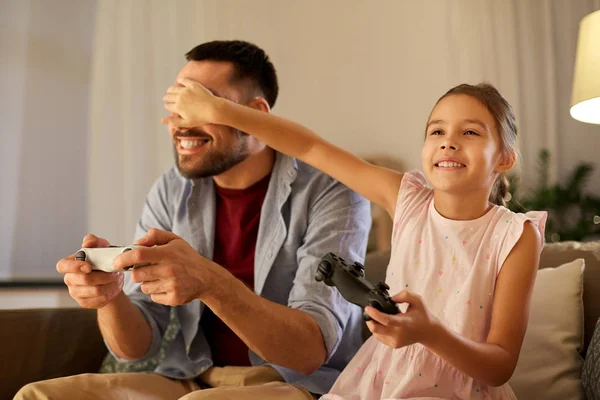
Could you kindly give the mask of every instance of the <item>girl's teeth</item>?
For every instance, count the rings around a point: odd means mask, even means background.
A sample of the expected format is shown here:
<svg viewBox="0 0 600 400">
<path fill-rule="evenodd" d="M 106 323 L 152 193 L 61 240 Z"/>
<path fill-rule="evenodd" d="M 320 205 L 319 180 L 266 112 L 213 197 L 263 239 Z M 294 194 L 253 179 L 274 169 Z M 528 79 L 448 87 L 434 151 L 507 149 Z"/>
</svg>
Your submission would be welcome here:
<svg viewBox="0 0 600 400">
<path fill-rule="evenodd" d="M 447 168 L 456 167 L 464 167 L 464 165 L 459 163 L 453 162 L 441 162 L 437 164 L 439 165 L 437 166 Z"/>
</svg>

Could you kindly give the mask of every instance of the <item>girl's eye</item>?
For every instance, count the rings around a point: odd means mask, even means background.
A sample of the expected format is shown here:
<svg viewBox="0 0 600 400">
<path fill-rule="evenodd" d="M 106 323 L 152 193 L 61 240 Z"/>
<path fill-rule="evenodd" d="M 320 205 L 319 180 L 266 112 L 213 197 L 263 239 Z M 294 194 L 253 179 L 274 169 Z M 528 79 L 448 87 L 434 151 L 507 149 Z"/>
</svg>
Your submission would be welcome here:
<svg viewBox="0 0 600 400">
<path fill-rule="evenodd" d="M 439 130 L 434 130 L 436 131 L 433 131 L 429 134 L 432 135 L 440 135 L 443 133 Z"/>
<path fill-rule="evenodd" d="M 469 130 L 465 132 L 465 134 L 470 135 L 480 135 L 476 132 L 471 130 Z"/>
</svg>

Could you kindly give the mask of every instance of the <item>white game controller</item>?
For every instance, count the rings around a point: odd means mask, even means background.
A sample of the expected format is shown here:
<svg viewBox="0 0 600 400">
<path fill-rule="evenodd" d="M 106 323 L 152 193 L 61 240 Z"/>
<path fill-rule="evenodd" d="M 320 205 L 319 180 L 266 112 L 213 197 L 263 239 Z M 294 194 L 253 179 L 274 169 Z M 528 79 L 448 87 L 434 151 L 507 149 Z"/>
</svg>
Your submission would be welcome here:
<svg viewBox="0 0 600 400">
<path fill-rule="evenodd" d="M 88 262 L 92 266 L 92 270 L 97 270 L 107 272 L 112 272 L 117 271 L 113 265 L 113 261 L 118 255 L 142 246 L 132 245 L 124 247 L 117 246 L 113 246 L 105 248 L 82 248 L 75 254 L 75 259 Z M 149 265 L 149 263 L 142 264 L 137 264 L 125 267 L 124 270 L 129 270 L 136 267 Z"/>
</svg>

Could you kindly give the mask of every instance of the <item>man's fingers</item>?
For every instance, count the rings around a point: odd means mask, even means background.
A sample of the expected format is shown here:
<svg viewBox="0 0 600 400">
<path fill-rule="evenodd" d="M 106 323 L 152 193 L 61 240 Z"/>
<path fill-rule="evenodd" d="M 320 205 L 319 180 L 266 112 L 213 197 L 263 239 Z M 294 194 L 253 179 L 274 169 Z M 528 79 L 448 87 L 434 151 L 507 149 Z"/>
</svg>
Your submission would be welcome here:
<svg viewBox="0 0 600 400">
<path fill-rule="evenodd" d="M 57 262 L 56 267 L 57 271 L 62 274 L 72 273 L 85 274 L 91 272 L 91 267 L 88 263 L 83 261 L 75 260 L 75 253 L 69 256 L 62 259 Z"/>
<path fill-rule="evenodd" d="M 161 249 L 152 247 L 139 247 L 120 254 L 114 259 L 112 264 L 116 270 L 122 271 L 131 266 L 143 264 L 154 264 L 160 262 L 162 259 L 162 253 Z"/>
<path fill-rule="evenodd" d="M 98 298 L 96 297 L 106 296 L 106 300 L 121 290 L 120 285 L 116 282 L 113 282 L 101 285 L 89 286 L 81 286 L 77 285 L 73 286 L 69 286 L 69 291 L 70 295 L 74 298 L 85 299 Z"/>
<path fill-rule="evenodd" d="M 113 266 L 118 269 L 123 269 L 130 266 L 142 264 L 155 264 L 161 262 L 164 249 L 159 247 L 169 243 L 174 240 L 180 239 L 180 237 L 173 233 L 152 228 L 148 231 L 145 236 L 139 239 L 136 243 L 137 245 L 142 246 L 123 253 L 116 257 L 113 261 Z"/>
<path fill-rule="evenodd" d="M 88 243 L 95 243 L 97 240 L 99 238 L 92 234 L 86 234 L 83 239 L 82 241 L 82 245 Z"/>
<path fill-rule="evenodd" d="M 82 244 L 82 248 L 87 248 L 102 247 L 102 248 L 111 246 L 110 245 L 110 244 L 106 239 L 100 238 L 92 234 L 87 234 L 83 239 Z"/>
<path fill-rule="evenodd" d="M 170 306 L 174 306 L 177 305 L 176 303 L 170 295 L 165 293 L 157 293 L 150 295 L 152 301 L 156 303 Z"/>
<path fill-rule="evenodd" d="M 146 282 L 164 279 L 168 279 L 173 277 L 172 267 L 167 265 L 150 265 L 136 268 L 131 271 L 131 280 L 136 283 Z"/>
<path fill-rule="evenodd" d="M 65 284 L 69 286 L 91 286 L 102 285 L 110 283 L 117 282 L 122 276 L 124 272 L 118 272 L 108 273 L 100 271 L 93 271 L 89 274 L 73 273 L 69 273 L 65 274 L 64 279 Z"/>
<path fill-rule="evenodd" d="M 167 244 L 173 240 L 180 239 L 179 236 L 171 232 L 166 231 L 153 228 L 148 231 L 145 236 L 139 239 L 136 244 L 144 246 L 158 246 Z"/>
<path fill-rule="evenodd" d="M 147 294 L 162 293 L 166 293 L 166 290 L 164 290 L 164 281 L 160 280 L 156 280 L 152 281 L 144 281 L 141 286 L 140 288 L 143 293 Z"/>
</svg>

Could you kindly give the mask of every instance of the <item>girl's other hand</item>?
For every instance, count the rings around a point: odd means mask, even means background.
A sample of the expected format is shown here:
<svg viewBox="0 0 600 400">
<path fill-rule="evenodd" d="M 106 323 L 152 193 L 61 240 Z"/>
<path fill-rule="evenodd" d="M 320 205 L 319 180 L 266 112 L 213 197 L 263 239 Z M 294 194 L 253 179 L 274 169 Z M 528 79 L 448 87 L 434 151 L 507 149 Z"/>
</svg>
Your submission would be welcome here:
<svg viewBox="0 0 600 400">
<path fill-rule="evenodd" d="M 416 343 L 421 343 L 425 345 L 434 335 L 435 327 L 439 324 L 439 320 L 429 312 L 420 296 L 405 290 L 390 298 L 398 304 L 405 303 L 409 304 L 408 308 L 406 312 L 393 315 L 383 313 L 374 308 L 369 306 L 365 308 L 366 313 L 373 319 L 367 322 L 368 328 L 379 341 L 395 349 L 410 345 Z"/>
<path fill-rule="evenodd" d="M 163 98 L 166 109 L 172 112 L 172 115 L 161 119 L 161 123 L 170 124 L 177 127 L 196 127 L 215 122 L 218 98 L 213 95 L 210 91 L 198 82 L 187 78 L 179 78 L 177 83 L 168 88 L 167 93 Z"/>
</svg>

